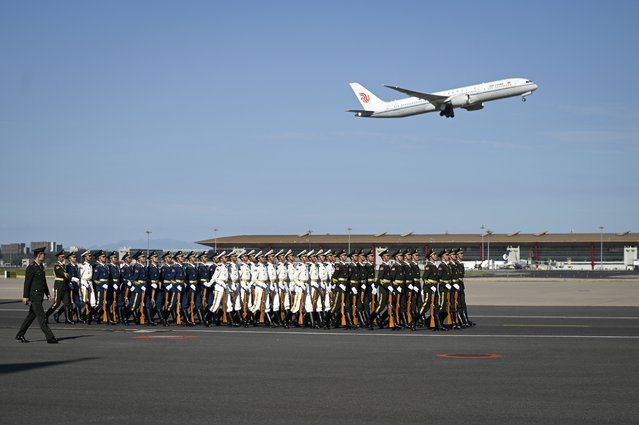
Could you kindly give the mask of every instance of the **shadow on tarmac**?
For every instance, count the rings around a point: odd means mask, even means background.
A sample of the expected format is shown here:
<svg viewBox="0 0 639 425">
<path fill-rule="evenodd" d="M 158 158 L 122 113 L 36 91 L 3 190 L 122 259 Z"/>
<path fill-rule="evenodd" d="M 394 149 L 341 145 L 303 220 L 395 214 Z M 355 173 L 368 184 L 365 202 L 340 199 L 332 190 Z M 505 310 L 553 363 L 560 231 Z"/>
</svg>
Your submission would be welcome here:
<svg viewBox="0 0 639 425">
<path fill-rule="evenodd" d="M 69 363 L 74 363 L 99 359 L 99 357 L 86 357 L 71 360 L 57 361 L 34 362 L 22 363 L 4 364 L 0 364 L 0 375 L 3 375 L 13 373 L 17 373 L 26 371 L 36 369 L 61 365 Z"/>
</svg>

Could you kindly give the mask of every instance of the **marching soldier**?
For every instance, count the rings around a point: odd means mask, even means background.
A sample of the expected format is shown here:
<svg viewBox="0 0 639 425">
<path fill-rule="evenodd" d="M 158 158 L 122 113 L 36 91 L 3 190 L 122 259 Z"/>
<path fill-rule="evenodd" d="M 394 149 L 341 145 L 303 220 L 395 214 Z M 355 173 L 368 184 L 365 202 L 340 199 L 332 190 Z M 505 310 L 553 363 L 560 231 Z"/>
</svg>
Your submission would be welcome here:
<svg viewBox="0 0 639 425">
<path fill-rule="evenodd" d="M 187 256 L 187 262 L 184 267 L 185 271 L 185 285 L 184 298 L 182 301 L 182 314 L 186 322 L 187 326 L 194 326 L 195 312 L 194 314 L 195 301 L 197 290 L 197 270 L 195 262 L 195 254 L 192 250 Z"/>
<path fill-rule="evenodd" d="M 354 250 L 350 255 L 351 261 L 348 265 L 348 273 L 351 295 L 347 298 L 350 302 L 345 305 L 345 311 L 348 310 L 348 314 L 352 316 L 355 329 L 358 325 L 363 326 L 364 322 L 362 321 L 361 312 L 362 304 L 358 295 L 361 290 L 361 276 L 363 269 L 359 266 L 360 251 Z"/>
<path fill-rule="evenodd" d="M 95 297 L 93 285 L 93 267 L 91 263 L 92 259 L 92 252 L 87 250 L 88 251 L 83 252 L 81 256 L 83 262 L 79 267 L 81 290 L 84 313 L 82 317 L 82 321 L 87 324 L 90 324 L 93 314 L 93 307 L 95 304 Z"/>
<path fill-rule="evenodd" d="M 306 320 L 306 326 L 309 326 L 313 328 L 319 328 L 318 323 L 317 311 L 319 292 L 319 268 L 317 262 L 317 253 L 311 250 L 308 254 L 309 261 L 308 268 L 309 278 L 305 302 Z"/>
<path fill-rule="evenodd" d="M 404 257 L 401 263 L 404 273 L 404 282 L 402 286 L 402 291 L 400 295 L 400 322 L 403 329 L 411 327 L 411 323 L 408 317 L 408 313 L 410 309 L 409 303 L 412 301 L 412 292 L 413 275 L 412 276 L 413 271 L 410 265 L 412 258 L 412 251 L 408 250 L 404 250 Z"/>
<path fill-rule="evenodd" d="M 216 267 L 213 275 L 211 279 L 214 283 L 214 297 L 207 314 L 215 322 L 216 326 L 220 325 L 221 317 L 223 313 L 221 306 L 225 299 L 225 293 L 229 276 L 228 269 L 226 264 L 227 260 L 226 254 L 224 251 L 219 254 L 219 263 Z"/>
<path fill-rule="evenodd" d="M 364 320 L 361 324 L 362 328 L 370 321 L 370 317 L 374 308 L 374 298 L 373 294 L 375 279 L 374 254 L 372 250 L 369 250 L 359 258 L 363 268 L 361 280 L 365 282 L 365 286 L 360 297 L 361 299 L 363 309 L 362 311 Z"/>
<path fill-rule="evenodd" d="M 184 253 L 181 251 L 177 251 L 173 258 L 173 268 L 174 274 L 172 296 L 170 310 L 175 313 L 175 323 L 181 325 L 183 319 L 186 320 L 180 310 L 182 307 L 182 301 L 185 296 L 185 271 L 183 266 L 184 258 Z"/>
<path fill-rule="evenodd" d="M 118 314 L 122 323 L 128 326 L 129 325 L 128 318 L 129 314 L 127 313 L 128 295 L 133 285 L 133 275 L 132 256 L 127 252 L 123 254 L 121 267 L 120 271 L 121 281 L 120 287 L 118 292 L 117 301 Z"/>
<path fill-rule="evenodd" d="M 459 290 L 459 307 L 458 311 L 462 322 L 465 327 L 470 327 L 477 325 L 469 319 L 467 311 L 467 307 L 465 297 L 465 286 L 464 284 L 465 270 L 463 262 L 464 252 L 462 248 L 457 249 L 457 258 L 458 268 L 459 272 L 458 277 L 460 289 Z"/>
<path fill-rule="evenodd" d="M 289 309 L 285 318 L 285 326 L 287 329 L 290 325 L 290 321 L 293 315 L 292 309 L 294 304 L 294 300 L 296 292 L 296 283 L 297 269 L 295 265 L 295 257 L 292 251 L 288 250 L 286 254 L 287 264 L 288 287 L 287 294 Z"/>
<path fill-rule="evenodd" d="M 170 315 L 175 313 L 173 302 L 177 303 L 177 299 L 174 295 L 175 292 L 174 287 L 175 271 L 173 265 L 172 253 L 168 251 L 163 254 L 164 263 L 160 269 L 160 281 L 163 291 L 163 299 L 159 306 L 162 323 L 165 327 L 168 326 L 168 319 Z"/>
<path fill-rule="evenodd" d="M 392 291 L 390 291 L 389 313 L 390 315 L 390 326 L 392 330 L 402 330 L 401 324 L 403 319 L 402 315 L 401 306 L 402 293 L 404 292 L 405 279 L 406 279 L 403 261 L 403 250 L 397 250 L 394 254 L 395 261 L 391 267 L 391 271 Z"/>
<path fill-rule="evenodd" d="M 29 265 L 26 269 L 22 303 L 30 306 L 29 311 L 18 332 L 15 338 L 22 343 L 26 343 L 30 342 L 24 337 L 33 320 L 37 318 L 40 326 L 46 337 L 48 343 L 59 343 L 46 322 L 46 316 L 42 304 L 43 298 L 46 296 L 49 301 L 51 298 L 47 284 L 43 263 L 45 256 L 44 252 L 45 248 L 33 249 L 34 257 L 34 262 Z"/>
<path fill-rule="evenodd" d="M 80 277 L 79 270 L 77 262 L 77 258 L 76 253 L 72 252 L 67 255 L 68 262 L 66 269 L 70 277 L 71 281 L 69 285 L 70 291 L 70 298 L 74 305 L 75 321 L 78 322 L 81 320 L 81 315 L 82 305 L 80 295 Z"/>
<path fill-rule="evenodd" d="M 294 316 L 294 323 L 295 327 L 300 327 L 300 318 L 303 317 L 304 303 L 304 296 L 309 279 L 307 260 L 307 254 L 306 250 L 302 250 L 298 255 L 300 261 L 295 268 L 295 288 L 294 292 L 295 296 L 291 311 Z"/>
<path fill-rule="evenodd" d="M 265 255 L 267 261 L 266 265 L 268 278 L 268 292 L 265 304 L 265 315 L 271 327 L 278 327 L 280 323 L 280 300 L 278 286 L 277 268 L 275 264 L 275 254 L 273 250 L 269 250 Z"/>
<path fill-rule="evenodd" d="M 459 285 L 460 272 L 458 268 L 456 252 L 453 248 L 449 253 L 449 259 L 450 257 L 449 265 L 451 276 L 451 280 L 450 299 L 449 303 L 450 307 L 450 316 L 453 325 L 453 329 L 461 329 L 461 322 L 458 313 Z"/>
<path fill-rule="evenodd" d="M 278 262 L 276 270 L 278 285 L 280 304 L 280 310 L 283 310 L 282 325 L 288 329 L 288 325 L 286 319 L 289 315 L 291 307 L 289 295 L 289 283 L 288 266 L 286 258 L 290 253 L 290 251 L 285 253 L 281 249 L 277 254 Z"/>
<path fill-rule="evenodd" d="M 335 271 L 335 253 L 330 250 L 325 251 L 326 260 L 325 265 L 327 274 L 326 283 L 325 287 L 326 287 L 324 299 L 324 311 L 325 317 L 330 312 L 332 308 L 332 304 L 334 287 L 332 278 Z"/>
<path fill-rule="evenodd" d="M 241 304 L 237 312 L 235 312 L 236 302 L 238 299 L 240 293 L 239 276 L 239 271 L 237 265 L 239 251 L 232 251 L 230 254 L 230 260 L 228 264 L 228 273 L 229 283 L 226 294 L 226 313 L 228 322 L 228 326 L 236 326 L 237 321 L 237 327 L 241 325 L 241 320 L 237 320 L 235 318 L 239 315 L 241 319 Z"/>
<path fill-rule="evenodd" d="M 118 292 L 120 288 L 121 281 L 120 270 L 118 263 L 119 256 L 116 251 L 112 251 L 109 255 L 109 262 L 107 265 L 109 280 L 109 287 L 107 293 L 107 300 L 109 300 L 108 314 L 109 324 L 118 324 L 119 322 L 118 317 L 116 313 Z"/>
<path fill-rule="evenodd" d="M 109 280 L 108 269 L 106 263 L 106 254 L 101 250 L 96 253 L 97 262 L 94 266 L 93 271 L 93 281 L 95 285 L 96 293 L 96 307 L 94 311 L 94 317 L 96 324 L 100 324 L 103 320 L 110 324 L 111 324 L 108 312 L 108 296 Z"/>
<path fill-rule="evenodd" d="M 440 298 L 438 308 L 442 325 L 448 328 L 454 328 L 455 325 L 450 313 L 450 297 L 452 286 L 452 277 L 449 263 L 450 259 L 448 250 L 444 249 L 437 255 L 442 259 L 438 266 L 439 288 Z M 448 326 L 445 326 L 445 321 L 448 317 L 449 322 Z"/>
<path fill-rule="evenodd" d="M 71 319 L 70 309 L 71 305 L 69 293 L 69 285 L 71 282 L 71 278 L 66 268 L 65 261 L 65 254 L 63 249 L 56 254 L 57 262 L 54 268 L 55 281 L 54 284 L 54 302 L 46 312 L 47 324 L 48 322 L 48 318 L 52 313 L 57 324 L 59 321 L 59 317 L 62 310 L 65 312 L 65 324 L 75 324 Z M 62 303 L 63 305 L 59 311 L 55 312 Z"/>
<path fill-rule="evenodd" d="M 199 323 L 203 325 L 206 325 L 204 318 L 205 314 L 204 308 L 207 301 L 209 286 L 208 286 L 210 278 L 208 262 L 208 254 L 206 251 L 199 254 L 199 264 L 197 272 L 198 276 L 198 293 L 196 299 L 196 304 L 195 306 Z"/>
<path fill-rule="evenodd" d="M 147 268 L 147 275 L 148 285 L 147 290 L 145 293 L 144 309 L 146 317 L 146 326 L 156 326 L 154 319 L 156 311 L 161 320 L 163 305 L 163 298 L 160 280 L 159 255 L 156 251 L 153 251 L 149 254 L 150 260 L 149 266 Z"/>
<path fill-rule="evenodd" d="M 391 268 L 389 263 L 390 255 L 387 249 L 383 249 L 379 254 L 381 258 L 382 262 L 379 267 L 376 287 L 378 296 L 376 302 L 376 308 L 371 314 L 368 324 L 370 330 L 374 330 L 373 326 L 376 319 L 379 327 L 381 330 L 385 325 L 386 320 L 389 316 L 389 306 L 391 302 L 390 296 L 394 291 L 392 283 Z"/>
<path fill-rule="evenodd" d="M 265 257 L 261 250 L 256 256 L 258 261 L 254 267 L 251 276 L 255 286 L 254 291 L 254 296 L 251 301 L 251 304 L 249 309 L 249 313 L 255 327 L 259 326 L 261 314 L 263 307 L 265 292 L 267 291 L 268 283 L 268 272 L 265 263 Z"/>
<path fill-rule="evenodd" d="M 416 249 L 411 252 L 411 257 L 408 263 L 411 270 L 411 280 L 408 281 L 409 298 L 408 307 L 408 312 L 410 315 L 410 326 L 413 331 L 416 331 L 419 320 L 419 308 L 421 307 L 421 303 L 420 299 L 422 291 L 422 284 L 421 271 L 418 264 L 419 258 L 419 251 Z"/>
<path fill-rule="evenodd" d="M 332 279 L 335 288 L 331 310 L 327 316 L 326 321 L 326 328 L 328 329 L 331 323 L 331 319 L 334 319 L 334 326 L 338 328 L 341 324 L 343 318 L 346 324 L 346 329 L 350 329 L 353 328 L 352 318 L 346 306 L 351 293 L 349 286 L 348 274 L 348 270 L 346 262 L 347 254 L 343 249 L 339 254 L 339 261 L 335 262 L 335 270 Z"/>
<path fill-rule="evenodd" d="M 424 267 L 423 282 L 424 282 L 423 293 L 423 301 L 420 310 L 420 315 L 425 321 L 426 327 L 430 328 L 434 331 L 446 331 L 447 329 L 442 326 L 439 310 L 440 300 L 440 294 L 438 290 L 438 286 L 439 278 L 437 265 L 435 264 L 438 259 L 436 252 L 431 248 L 427 255 L 427 262 Z"/>
<path fill-rule="evenodd" d="M 319 284 L 319 288 L 317 300 L 317 314 L 318 316 L 316 322 L 318 328 L 325 323 L 325 312 L 327 311 L 326 304 L 328 298 L 327 294 L 329 281 L 328 269 L 325 262 L 326 260 L 326 252 L 320 250 L 317 254 L 318 262 L 317 260 L 317 265 Z"/>
<path fill-rule="evenodd" d="M 246 327 L 248 327 L 249 309 L 249 303 L 251 296 L 251 264 L 249 264 L 248 253 L 242 252 L 240 259 L 238 270 L 240 282 L 240 296 L 237 301 L 240 305 L 240 310 L 239 312 L 242 324 Z"/>
<path fill-rule="evenodd" d="M 136 324 L 143 324 L 143 315 L 141 310 L 144 308 L 144 301 L 148 276 L 146 264 L 146 254 L 142 251 L 138 251 L 132 258 L 137 261 L 133 268 L 132 285 L 129 289 L 129 302 L 126 316 L 128 321 L 129 316 L 133 314 Z"/>
</svg>

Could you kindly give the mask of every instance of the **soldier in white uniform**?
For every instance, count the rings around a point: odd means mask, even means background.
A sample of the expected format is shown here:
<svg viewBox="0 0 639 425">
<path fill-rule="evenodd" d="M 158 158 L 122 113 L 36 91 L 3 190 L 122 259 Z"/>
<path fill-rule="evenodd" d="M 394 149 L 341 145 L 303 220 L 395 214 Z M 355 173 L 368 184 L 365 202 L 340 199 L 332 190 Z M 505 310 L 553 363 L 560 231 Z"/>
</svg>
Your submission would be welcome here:
<svg viewBox="0 0 639 425">
<path fill-rule="evenodd" d="M 335 271 L 335 253 L 329 249 L 325 253 L 327 261 L 325 264 L 326 270 L 328 274 L 328 278 L 326 286 L 325 302 L 324 307 L 324 311 L 325 315 L 331 311 L 333 295 L 334 293 L 333 275 Z"/>
<path fill-rule="evenodd" d="M 292 308 L 294 304 L 294 300 L 296 291 L 296 287 L 297 269 L 295 263 L 295 258 L 291 250 L 289 250 L 286 255 L 287 263 L 288 285 L 288 301 L 290 309 L 285 319 L 285 325 L 287 328 L 290 323 L 291 319 L 293 315 Z"/>
<path fill-rule="evenodd" d="M 264 255 L 261 251 L 255 255 L 257 256 L 258 262 L 254 267 L 254 271 L 252 274 L 254 285 L 254 298 L 252 299 L 252 303 L 250 307 L 250 313 L 255 327 L 259 326 L 260 320 L 260 313 L 262 311 L 265 293 L 267 289 L 268 279 L 268 274 Z"/>
<path fill-rule="evenodd" d="M 220 261 L 215 270 L 211 279 L 211 281 L 214 285 L 214 297 L 208 313 L 213 317 L 216 325 L 219 326 L 222 315 L 221 305 L 224 300 L 229 278 L 227 260 L 227 256 L 225 252 L 223 252 L 218 255 Z"/>
<path fill-rule="evenodd" d="M 299 327 L 300 317 L 303 317 L 305 304 L 305 296 L 307 293 L 307 287 L 309 283 L 309 273 L 307 259 L 307 253 L 305 249 L 298 254 L 300 261 L 296 266 L 295 279 L 295 295 L 292 312 L 295 316 L 295 326 Z"/>
<path fill-rule="evenodd" d="M 309 284 L 307 285 L 307 289 L 305 301 L 305 315 L 307 319 L 306 325 L 315 328 L 319 328 L 319 318 L 317 314 L 318 308 L 318 299 L 320 296 L 319 273 L 317 258 L 317 253 L 312 251 L 307 254 L 310 261 L 308 265 L 309 275 Z"/>
<path fill-rule="evenodd" d="M 270 327 L 279 327 L 279 316 L 280 306 L 278 286 L 276 266 L 275 263 L 275 254 L 273 250 L 269 250 L 265 255 L 267 261 L 266 265 L 268 278 L 268 291 L 266 295 L 265 306 L 265 315 Z"/>
<path fill-rule="evenodd" d="M 324 312 L 330 309 L 330 300 L 328 294 L 330 288 L 326 288 L 329 283 L 329 278 L 328 269 L 325 262 L 326 260 L 326 253 L 320 250 L 318 253 L 318 260 L 317 264 L 319 283 L 319 291 L 317 305 L 317 311 L 319 318 L 319 323 L 324 323 Z"/>
<path fill-rule="evenodd" d="M 92 252 L 88 250 L 81 254 L 83 262 L 79 267 L 81 299 L 84 306 L 84 315 L 82 321 L 85 323 L 90 323 L 93 315 L 93 307 L 95 307 L 96 302 L 93 284 L 93 267 L 91 263 L 92 259 Z"/>
<path fill-rule="evenodd" d="M 288 266 L 286 260 L 286 256 L 291 251 L 284 253 L 281 249 L 277 254 L 278 262 L 276 271 L 277 275 L 278 288 L 280 304 L 281 305 L 280 310 L 284 309 L 284 316 L 282 319 L 283 326 L 288 327 L 285 319 L 289 314 L 291 306 L 290 304 L 288 274 Z"/>
<path fill-rule="evenodd" d="M 237 255 L 240 253 L 236 251 L 232 251 L 230 255 L 230 260 L 228 264 L 229 283 L 227 288 L 226 297 L 226 314 L 228 322 L 228 326 L 240 326 L 241 320 L 237 315 L 240 313 L 235 311 L 235 304 L 237 299 L 240 295 L 239 274 L 237 263 Z"/>
<path fill-rule="evenodd" d="M 249 313 L 248 311 L 249 301 L 251 293 L 251 266 L 249 263 L 248 255 L 245 251 L 240 256 L 239 272 L 240 280 L 240 295 L 236 301 L 236 308 L 240 313 L 243 326 L 248 327 L 248 322 L 247 318 Z"/>
</svg>

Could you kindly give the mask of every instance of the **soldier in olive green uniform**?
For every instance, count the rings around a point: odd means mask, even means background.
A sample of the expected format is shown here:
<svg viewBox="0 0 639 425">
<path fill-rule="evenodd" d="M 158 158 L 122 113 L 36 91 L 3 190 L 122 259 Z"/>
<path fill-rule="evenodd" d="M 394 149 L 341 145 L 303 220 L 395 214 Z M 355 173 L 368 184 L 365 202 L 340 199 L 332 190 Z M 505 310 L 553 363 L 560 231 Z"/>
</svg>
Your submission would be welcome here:
<svg viewBox="0 0 639 425">
<path fill-rule="evenodd" d="M 427 255 L 427 262 L 424 267 L 423 280 L 424 284 L 423 291 L 423 301 L 420 310 L 420 316 L 425 319 L 426 326 L 434 331 L 446 331 L 446 328 L 442 327 L 439 307 L 440 305 L 440 294 L 438 290 L 439 282 L 439 277 L 438 268 L 435 263 L 438 257 L 434 250 L 430 249 Z"/>
<path fill-rule="evenodd" d="M 469 319 L 467 311 L 467 307 L 465 297 L 465 287 L 464 283 L 465 269 L 463 264 L 463 260 L 464 252 L 462 248 L 457 249 L 457 260 L 459 273 L 458 277 L 460 289 L 459 290 L 459 297 L 458 308 L 459 316 L 462 322 L 463 326 L 467 327 L 471 327 L 477 325 Z"/>
<path fill-rule="evenodd" d="M 374 330 L 374 324 L 376 319 L 381 330 L 385 325 L 386 320 L 389 316 L 389 295 L 392 293 L 393 289 L 391 277 L 391 266 L 389 265 L 390 253 L 385 249 L 379 253 L 382 260 L 382 262 L 379 267 L 376 287 L 377 291 L 376 307 L 372 312 L 368 322 L 369 329 Z"/>
<path fill-rule="evenodd" d="M 58 261 L 54 267 L 55 282 L 54 283 L 54 302 L 46 312 L 47 322 L 48 324 L 48 318 L 53 314 L 55 321 L 59 323 L 59 318 L 61 311 L 55 312 L 62 303 L 65 316 L 65 324 L 74 324 L 75 322 L 71 321 L 71 304 L 69 286 L 71 282 L 71 278 L 66 268 L 65 261 L 65 252 L 62 250 L 56 254 L 56 256 Z"/>
<path fill-rule="evenodd" d="M 392 289 L 390 292 L 389 312 L 390 316 L 389 323 L 389 327 L 393 330 L 398 330 L 402 329 L 402 322 L 406 324 L 405 311 L 402 310 L 402 296 L 405 292 L 406 276 L 406 269 L 403 260 L 403 250 L 399 250 L 394 253 L 395 262 L 391 266 L 391 275 Z"/>
</svg>

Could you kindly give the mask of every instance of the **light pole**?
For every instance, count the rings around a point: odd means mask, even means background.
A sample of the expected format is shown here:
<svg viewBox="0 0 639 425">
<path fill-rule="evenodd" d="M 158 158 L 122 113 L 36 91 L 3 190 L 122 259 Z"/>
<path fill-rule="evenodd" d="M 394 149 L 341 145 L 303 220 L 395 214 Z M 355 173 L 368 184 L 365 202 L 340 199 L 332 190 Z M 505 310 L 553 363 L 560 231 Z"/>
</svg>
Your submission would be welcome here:
<svg viewBox="0 0 639 425">
<path fill-rule="evenodd" d="M 481 247 L 480 264 L 483 263 L 484 257 L 484 235 L 485 225 L 483 224 L 481 224 L 480 229 L 482 230 L 481 237 Z"/>
<path fill-rule="evenodd" d="M 217 253 L 217 233 L 219 229 L 215 228 L 214 229 L 214 252 Z"/>
<path fill-rule="evenodd" d="M 149 258 L 150 240 L 150 235 L 152 232 L 148 230 L 145 231 L 145 232 L 147 235 L 147 250 L 146 255 L 147 259 Z"/>
<path fill-rule="evenodd" d="M 604 261 L 603 254 L 603 232 L 604 226 L 599 226 L 600 232 L 600 270 L 603 270 L 603 265 Z"/>
<path fill-rule="evenodd" d="M 352 228 L 350 227 L 347 228 L 348 232 L 348 250 L 349 254 L 351 250 L 350 245 L 351 247 L 351 232 Z"/>
<path fill-rule="evenodd" d="M 487 238 L 487 250 L 488 266 L 489 270 L 491 269 L 490 258 L 490 236 L 492 233 L 492 231 L 488 229 L 486 230 Z"/>
</svg>

